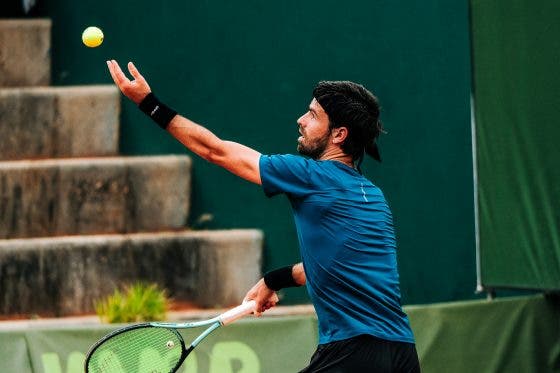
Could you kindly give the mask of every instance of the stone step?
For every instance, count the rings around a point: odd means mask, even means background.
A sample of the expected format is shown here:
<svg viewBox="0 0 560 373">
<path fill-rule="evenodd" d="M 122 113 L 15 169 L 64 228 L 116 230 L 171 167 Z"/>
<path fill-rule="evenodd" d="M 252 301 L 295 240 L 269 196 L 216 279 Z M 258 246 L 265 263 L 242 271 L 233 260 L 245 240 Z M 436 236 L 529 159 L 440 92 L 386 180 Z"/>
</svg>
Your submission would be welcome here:
<svg viewBox="0 0 560 373">
<path fill-rule="evenodd" d="M 0 162 L 0 238 L 25 238 L 64 235 L 114 233 L 130 233 L 146 231 L 181 229 L 186 226 L 190 204 L 191 159 L 187 156 L 151 156 L 61 159 Z"/>
<path fill-rule="evenodd" d="M 123 235 L 110 235 L 0 240 L 0 313 L 7 315 L 22 315 L 63 316 L 94 312 L 94 301 L 109 295 L 117 288 L 138 281 L 154 282 L 166 289 L 174 300 L 193 304 L 202 307 L 225 307 L 239 303 L 250 288 L 260 277 L 263 236 L 261 230 L 241 230 L 160 232 Z"/>
<path fill-rule="evenodd" d="M 43 158 L 55 158 L 118 155 L 120 99 L 118 89 L 113 85 L 93 85 L 92 86 L 52 87 L 10 88 L 0 89 L 0 160 L 9 160 Z"/>
<path fill-rule="evenodd" d="M 0 19 L 0 87 L 29 86 L 45 86 L 50 84 L 51 66 L 50 45 L 51 47 L 51 20 L 47 19 Z"/>
</svg>

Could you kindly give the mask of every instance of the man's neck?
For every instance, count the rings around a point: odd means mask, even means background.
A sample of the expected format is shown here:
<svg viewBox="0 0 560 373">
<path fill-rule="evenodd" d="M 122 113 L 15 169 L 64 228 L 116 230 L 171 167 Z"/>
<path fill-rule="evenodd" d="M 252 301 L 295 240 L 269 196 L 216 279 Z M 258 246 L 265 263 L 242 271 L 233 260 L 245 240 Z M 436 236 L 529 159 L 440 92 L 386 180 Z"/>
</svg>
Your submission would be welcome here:
<svg viewBox="0 0 560 373">
<path fill-rule="evenodd" d="M 354 164 L 351 156 L 346 154 L 339 148 L 330 148 L 332 149 L 327 149 L 321 156 L 318 160 L 328 160 L 337 161 L 343 163 L 348 166 L 352 168 L 354 168 Z"/>
</svg>

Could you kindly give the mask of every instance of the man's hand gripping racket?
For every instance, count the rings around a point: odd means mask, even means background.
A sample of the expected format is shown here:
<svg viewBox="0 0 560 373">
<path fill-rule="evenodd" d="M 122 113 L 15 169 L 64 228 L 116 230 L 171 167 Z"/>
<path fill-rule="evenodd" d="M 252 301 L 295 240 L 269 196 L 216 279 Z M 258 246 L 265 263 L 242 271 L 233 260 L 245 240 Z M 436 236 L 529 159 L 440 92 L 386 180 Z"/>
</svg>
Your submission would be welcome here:
<svg viewBox="0 0 560 373">
<path fill-rule="evenodd" d="M 213 331 L 221 326 L 229 324 L 255 311 L 255 301 L 248 301 L 211 319 L 202 321 L 181 323 L 166 323 L 152 322 L 128 326 L 108 334 L 92 346 L 86 357 L 85 364 L 85 373 L 160 373 L 176 372 L 190 352 L 206 337 Z M 187 348 L 183 339 L 177 329 L 194 328 L 203 326 L 208 326 Z"/>
</svg>

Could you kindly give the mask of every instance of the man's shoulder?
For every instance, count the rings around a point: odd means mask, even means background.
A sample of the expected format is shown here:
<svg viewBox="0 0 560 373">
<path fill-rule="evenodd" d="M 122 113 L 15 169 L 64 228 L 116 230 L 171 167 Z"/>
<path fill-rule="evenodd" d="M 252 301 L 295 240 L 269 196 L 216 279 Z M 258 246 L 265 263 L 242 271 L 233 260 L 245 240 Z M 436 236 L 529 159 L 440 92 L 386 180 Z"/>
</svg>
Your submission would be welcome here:
<svg viewBox="0 0 560 373">
<path fill-rule="evenodd" d="M 308 159 L 300 155 L 286 153 L 284 154 L 262 154 L 261 157 L 264 157 L 274 159 L 285 159 L 304 160 Z"/>
<path fill-rule="evenodd" d="M 308 167 L 317 164 L 318 162 L 300 155 L 290 154 L 262 154 L 261 157 L 261 163 L 266 162 L 274 164 L 304 165 Z"/>
</svg>

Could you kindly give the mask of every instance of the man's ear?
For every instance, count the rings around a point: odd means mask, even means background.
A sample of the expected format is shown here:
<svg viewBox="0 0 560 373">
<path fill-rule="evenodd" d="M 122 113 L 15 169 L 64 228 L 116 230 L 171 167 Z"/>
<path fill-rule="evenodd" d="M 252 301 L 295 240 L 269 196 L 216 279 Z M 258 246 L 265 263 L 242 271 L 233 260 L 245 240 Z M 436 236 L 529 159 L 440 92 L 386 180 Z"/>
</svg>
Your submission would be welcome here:
<svg viewBox="0 0 560 373">
<path fill-rule="evenodd" d="M 348 135 L 348 129 L 345 127 L 337 127 L 339 128 L 334 128 L 331 133 L 332 141 L 333 144 L 343 144 Z"/>
</svg>

